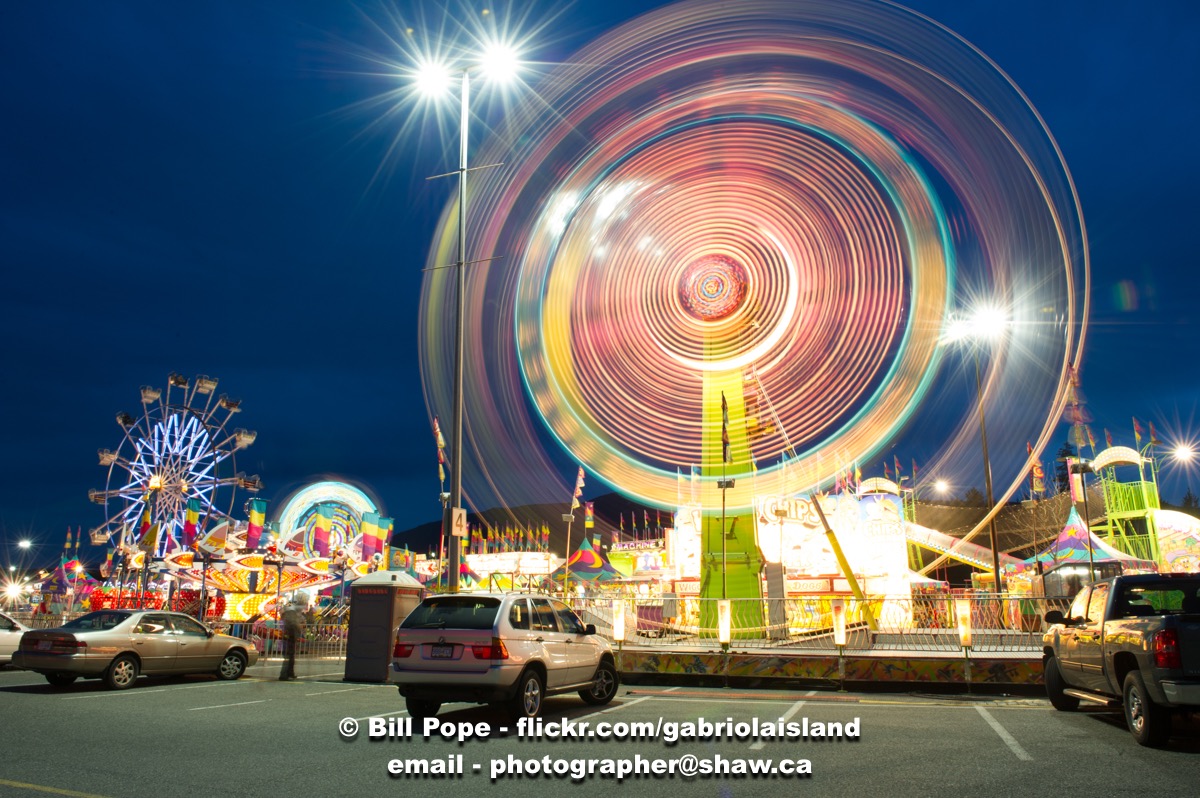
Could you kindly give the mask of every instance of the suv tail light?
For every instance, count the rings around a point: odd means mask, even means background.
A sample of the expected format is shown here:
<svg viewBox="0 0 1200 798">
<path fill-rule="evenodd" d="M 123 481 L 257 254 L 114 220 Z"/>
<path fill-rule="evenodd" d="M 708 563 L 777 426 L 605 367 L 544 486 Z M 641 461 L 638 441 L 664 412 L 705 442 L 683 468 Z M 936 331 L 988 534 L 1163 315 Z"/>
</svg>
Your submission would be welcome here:
<svg viewBox="0 0 1200 798">
<path fill-rule="evenodd" d="M 397 637 L 393 650 L 393 658 L 405 658 L 410 656 L 414 649 L 414 645 L 410 644 L 403 644 Z"/>
<path fill-rule="evenodd" d="M 1167 669 L 1180 669 L 1182 666 L 1177 634 L 1175 629 L 1165 629 L 1156 633 L 1153 638 L 1153 651 L 1155 667 Z"/>
<path fill-rule="evenodd" d="M 505 660 L 509 658 L 509 654 L 502 640 L 498 638 L 493 638 L 490 645 L 471 645 L 472 651 L 476 659 Z"/>
</svg>

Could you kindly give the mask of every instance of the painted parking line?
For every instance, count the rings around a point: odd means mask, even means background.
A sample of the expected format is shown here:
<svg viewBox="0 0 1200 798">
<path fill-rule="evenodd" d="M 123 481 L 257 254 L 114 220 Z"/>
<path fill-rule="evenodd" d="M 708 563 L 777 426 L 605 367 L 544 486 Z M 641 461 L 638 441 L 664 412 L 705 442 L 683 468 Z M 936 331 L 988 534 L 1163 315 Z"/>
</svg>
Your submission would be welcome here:
<svg viewBox="0 0 1200 798">
<path fill-rule="evenodd" d="M 253 704 L 264 703 L 270 700 L 270 699 L 240 702 L 230 704 L 201 707 L 189 708 L 188 711 L 195 711 L 238 706 Z"/>
<path fill-rule="evenodd" d="M 71 798 L 105 798 L 107 797 L 94 794 L 28 783 L 13 781 L 5 779 L 0 779 L 0 786 L 9 787 L 18 789 L 64 796 L 68 796 Z"/>
<path fill-rule="evenodd" d="M 99 693 L 76 696 L 66 696 L 61 700 L 74 700 L 128 696 L 136 696 L 169 691 L 165 688 L 148 690 L 142 689 L 135 689 L 124 691 Z"/>
<path fill-rule="evenodd" d="M 303 694 L 305 696 L 317 696 L 342 693 L 368 689 L 365 685 L 364 687 L 358 687 L 324 691 L 320 692 Z"/>
<path fill-rule="evenodd" d="M 781 719 L 786 722 L 792 718 L 806 702 L 802 700 L 797 702 L 783 715 Z M 750 746 L 750 750 L 760 750 L 765 747 L 766 743 L 764 740 L 758 740 Z M 816 691 L 811 691 L 806 695 L 811 696 L 816 695 Z"/>
<path fill-rule="evenodd" d="M 975 706 L 977 711 L 1020 760 L 1032 762 L 1033 758 L 991 714 L 983 706 Z"/>
<path fill-rule="evenodd" d="M 354 719 L 356 722 L 369 721 L 372 717 L 385 717 L 406 715 L 408 714 L 406 710 L 399 710 L 401 711 L 396 711 L 384 713 L 379 713 L 374 715 Z"/>
</svg>

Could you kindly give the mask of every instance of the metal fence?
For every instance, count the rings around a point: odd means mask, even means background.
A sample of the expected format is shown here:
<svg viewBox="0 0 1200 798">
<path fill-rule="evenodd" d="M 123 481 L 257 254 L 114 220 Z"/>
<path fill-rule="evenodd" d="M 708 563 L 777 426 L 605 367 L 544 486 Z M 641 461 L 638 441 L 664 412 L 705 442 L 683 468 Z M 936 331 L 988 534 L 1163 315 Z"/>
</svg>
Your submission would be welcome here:
<svg viewBox="0 0 1200 798">
<path fill-rule="evenodd" d="M 1052 609 L 1067 611 L 1071 598 L 1020 598 L 1004 595 L 979 594 L 968 597 L 871 597 L 863 601 L 844 598 L 845 651 L 915 653 L 961 652 L 960 621 L 970 629 L 970 649 L 975 652 L 1000 653 L 1040 652 L 1045 613 Z M 573 597 L 569 601 L 586 623 L 594 624 L 601 635 L 624 646 L 655 649 L 710 650 L 720 646 L 719 608 L 717 599 L 682 598 L 671 601 L 637 598 Z M 730 650 L 779 649 L 799 652 L 836 653 L 834 610 L 835 596 L 809 596 L 785 599 L 730 599 Z M 346 654 L 349 606 L 338 605 L 310 614 L 295 655 L 306 658 L 343 659 Z M 276 620 L 230 621 L 208 621 L 216 631 L 245 639 L 266 659 L 286 656 L 286 639 Z M 57 626 L 84 613 L 80 611 L 58 615 L 8 613 L 33 629 Z"/>
<path fill-rule="evenodd" d="M 995 653 L 1025 653 L 1041 651 L 1045 612 L 1052 609 L 1067 610 L 1070 598 L 1023 598 L 987 594 L 965 597 L 870 597 L 864 601 L 844 598 L 845 651 L 915 653 L 962 652 L 962 631 L 969 630 L 971 651 Z M 598 632 L 612 639 L 621 636 L 623 645 L 667 649 L 711 649 L 720 644 L 719 601 L 715 599 L 679 599 L 673 602 L 642 599 L 578 598 L 571 603 L 587 623 L 595 624 Z M 836 652 L 834 608 L 835 596 L 812 596 L 786 599 L 730 599 L 729 646 L 731 650 L 778 648 L 795 651 Z"/>
</svg>

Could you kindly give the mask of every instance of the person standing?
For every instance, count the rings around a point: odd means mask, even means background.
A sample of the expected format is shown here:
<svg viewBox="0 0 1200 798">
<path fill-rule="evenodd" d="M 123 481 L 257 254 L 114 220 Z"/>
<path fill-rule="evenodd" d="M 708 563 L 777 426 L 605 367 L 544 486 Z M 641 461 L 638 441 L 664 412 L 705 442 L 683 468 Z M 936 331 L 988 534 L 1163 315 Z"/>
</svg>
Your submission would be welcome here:
<svg viewBox="0 0 1200 798">
<path fill-rule="evenodd" d="M 305 618 L 300 606 L 294 602 L 289 602 L 282 614 L 284 636 L 286 643 L 286 657 L 281 671 L 280 680 L 287 681 L 295 679 L 295 657 L 299 639 L 303 636 Z"/>
</svg>

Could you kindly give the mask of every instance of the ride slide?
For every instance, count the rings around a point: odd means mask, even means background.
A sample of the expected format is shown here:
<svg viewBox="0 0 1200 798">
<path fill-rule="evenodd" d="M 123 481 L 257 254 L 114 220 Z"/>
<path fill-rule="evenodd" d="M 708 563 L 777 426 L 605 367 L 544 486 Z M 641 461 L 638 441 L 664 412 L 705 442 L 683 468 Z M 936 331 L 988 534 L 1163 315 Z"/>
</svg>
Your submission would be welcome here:
<svg viewBox="0 0 1200 798">
<path fill-rule="evenodd" d="M 966 564 L 988 570 L 992 568 L 993 562 L 990 548 L 961 540 L 950 535 L 912 523 L 905 523 L 905 533 L 908 541 Z M 1001 552 L 999 556 L 1001 568 L 1007 565 L 1021 563 L 1019 559 Z"/>
</svg>

